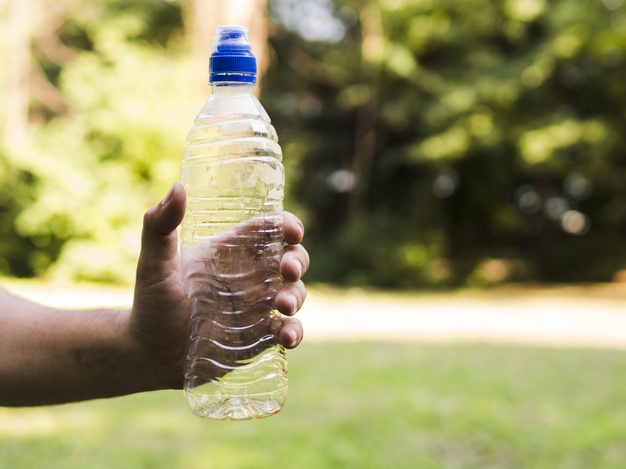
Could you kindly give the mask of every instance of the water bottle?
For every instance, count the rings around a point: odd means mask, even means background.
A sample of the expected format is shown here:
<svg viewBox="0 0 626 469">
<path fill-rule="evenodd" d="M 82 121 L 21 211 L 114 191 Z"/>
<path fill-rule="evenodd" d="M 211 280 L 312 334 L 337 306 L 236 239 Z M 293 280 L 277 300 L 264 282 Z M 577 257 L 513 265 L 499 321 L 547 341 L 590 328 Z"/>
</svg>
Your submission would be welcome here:
<svg viewBox="0 0 626 469">
<path fill-rule="evenodd" d="M 213 42 L 209 68 L 212 93 L 198 114 L 189 133 L 183 155 L 180 179 L 187 193 L 187 209 L 182 225 L 180 240 L 182 269 L 190 316 L 190 337 L 186 359 L 184 393 L 192 413 L 205 418 L 240 420 L 270 416 L 281 410 L 287 395 L 287 365 L 284 348 L 277 340 L 281 322 L 279 313 L 274 309 L 274 299 L 282 283 L 278 268 L 283 251 L 283 219 L 284 169 L 277 135 L 268 115 L 253 93 L 256 77 L 256 63 L 247 35 L 247 27 L 219 27 Z"/>
</svg>

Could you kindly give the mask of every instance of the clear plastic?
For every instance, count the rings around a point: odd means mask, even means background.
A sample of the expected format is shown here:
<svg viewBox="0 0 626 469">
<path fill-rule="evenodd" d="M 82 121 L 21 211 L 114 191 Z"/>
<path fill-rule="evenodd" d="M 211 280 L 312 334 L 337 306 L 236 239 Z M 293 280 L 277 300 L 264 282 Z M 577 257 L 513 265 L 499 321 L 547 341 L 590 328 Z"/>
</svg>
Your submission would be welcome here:
<svg viewBox="0 0 626 469">
<path fill-rule="evenodd" d="M 238 83 L 213 83 L 213 93 L 197 116 L 188 136 L 183 156 L 181 179 L 187 193 L 187 210 L 181 231 L 181 256 L 184 280 L 191 317 L 191 331 L 185 370 L 184 392 L 191 411 L 204 418 L 240 420 L 270 416 L 281 409 L 287 397 L 287 365 L 284 348 L 277 341 L 281 317 L 274 307 L 274 299 L 282 283 L 278 268 L 283 251 L 283 219 L 284 167 L 276 133 L 266 112 L 253 94 L 253 85 Z"/>
</svg>

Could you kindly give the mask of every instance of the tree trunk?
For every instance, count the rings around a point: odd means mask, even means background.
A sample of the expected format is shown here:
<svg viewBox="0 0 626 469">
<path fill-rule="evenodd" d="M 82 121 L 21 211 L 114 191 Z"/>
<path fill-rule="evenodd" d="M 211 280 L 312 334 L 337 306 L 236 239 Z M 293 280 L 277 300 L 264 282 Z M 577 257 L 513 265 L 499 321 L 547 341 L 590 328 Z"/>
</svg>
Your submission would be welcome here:
<svg viewBox="0 0 626 469">
<path fill-rule="evenodd" d="M 259 83 L 267 67 L 268 50 L 267 41 L 268 31 L 266 15 L 267 0 L 185 0 L 183 4 L 183 18 L 189 50 L 193 61 L 194 77 L 198 77 L 197 85 L 202 94 L 206 93 L 208 59 L 210 55 L 212 39 L 215 35 L 217 27 L 223 25 L 237 25 L 249 27 L 249 36 L 257 62 Z"/>
<path fill-rule="evenodd" d="M 362 40 L 361 50 L 362 62 L 361 72 L 362 82 L 370 91 L 369 99 L 357 110 L 355 124 L 355 139 L 351 170 L 356 182 L 355 186 L 349 197 L 348 206 L 348 221 L 352 223 L 361 217 L 365 213 L 367 197 L 369 191 L 371 174 L 377 145 L 376 134 L 376 127 L 378 108 L 380 72 L 384 49 L 384 39 L 379 8 L 375 2 L 367 2 L 360 10 L 360 17 Z"/>
<path fill-rule="evenodd" d="M 30 24 L 31 3 L 23 0 L 8 0 L 6 15 L 6 27 L 3 39 L 7 45 L 8 51 L 4 68 L 7 78 L 6 94 L 4 98 L 5 114 L 5 122 L 3 136 L 6 148 L 11 151 L 19 151 L 26 145 L 29 131 L 29 96 L 31 69 L 30 34 Z"/>
</svg>

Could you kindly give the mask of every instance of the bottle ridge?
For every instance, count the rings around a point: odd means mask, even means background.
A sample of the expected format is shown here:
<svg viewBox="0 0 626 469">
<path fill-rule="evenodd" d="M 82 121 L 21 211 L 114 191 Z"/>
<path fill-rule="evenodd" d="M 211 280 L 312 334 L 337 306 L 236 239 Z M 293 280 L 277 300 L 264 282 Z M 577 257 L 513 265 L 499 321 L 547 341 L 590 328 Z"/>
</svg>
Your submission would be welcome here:
<svg viewBox="0 0 626 469">
<path fill-rule="evenodd" d="M 282 284 L 279 267 L 283 251 L 283 216 L 284 170 L 278 138 L 268 115 L 253 93 L 256 76 L 256 64 L 244 27 L 220 27 L 213 43 L 210 65 L 211 95 L 198 114 L 188 135 L 184 151 L 180 177 L 187 193 L 187 210 L 181 229 L 180 243 L 182 270 L 190 315 L 190 336 L 186 360 L 184 391 L 189 407 L 196 415 L 207 418 L 240 420 L 272 415 L 281 409 L 287 396 L 287 365 L 284 348 L 277 340 L 281 317 L 274 307 L 274 299 Z"/>
</svg>

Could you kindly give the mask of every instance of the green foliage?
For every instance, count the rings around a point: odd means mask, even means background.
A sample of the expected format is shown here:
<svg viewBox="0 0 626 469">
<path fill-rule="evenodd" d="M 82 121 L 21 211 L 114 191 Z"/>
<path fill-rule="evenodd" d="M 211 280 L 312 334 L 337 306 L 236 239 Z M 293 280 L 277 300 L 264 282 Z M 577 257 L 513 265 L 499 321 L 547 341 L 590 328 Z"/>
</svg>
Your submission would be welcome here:
<svg viewBox="0 0 626 469">
<path fill-rule="evenodd" d="M 626 64 L 626 8 L 614 0 L 455 0 L 435 1 L 375 0 L 269 0 L 272 63 L 261 84 L 262 98 L 283 143 L 288 180 L 286 206 L 305 221 L 313 264 L 308 280 L 395 287 L 482 285 L 511 281 L 604 281 L 625 267 L 621 238 L 626 224 L 626 164 L 623 126 Z M 184 50 L 181 1 L 64 0 L 57 5 L 63 12 L 34 24 L 47 26 L 33 43 L 33 73 L 42 73 L 48 88 L 34 82 L 30 108 L 30 144 L 18 150 L 4 146 L 0 150 L 3 187 L 0 191 L 1 271 L 18 275 L 49 274 L 72 278 L 128 281 L 132 278 L 142 213 L 163 195 L 178 173 L 179 157 L 187 129 L 201 101 Z M 7 69 L 0 72 L 0 98 L 10 81 Z M 3 126 L 10 117 L 0 116 Z"/>
<path fill-rule="evenodd" d="M 45 156 L 34 163 L 34 167 L 53 177 L 41 179 L 39 186 L 42 196 L 22 213 L 18 221 L 24 233 L 32 236 L 42 230 L 54 229 L 49 220 L 60 219 L 62 232 L 49 233 L 60 238 L 71 234 L 56 269 L 81 278 L 120 279 L 128 280 L 137 251 L 140 224 L 143 212 L 158 199 L 177 176 L 179 164 L 179 156 L 190 114 L 181 104 L 190 102 L 180 82 L 186 83 L 176 61 L 146 47 L 121 43 L 108 39 L 103 53 L 85 52 L 62 72 L 61 89 L 72 107 L 72 115 L 55 118 L 38 133 L 36 143 L 41 148 L 35 153 Z M 44 159 L 52 166 L 46 171 Z"/>
<path fill-rule="evenodd" d="M 22 207 L 32 202 L 35 183 L 33 175 L 25 171 L 16 169 L 0 153 L 0 180 L 5 181 L 0 187 L 0 233 L 4 242 L 0 242 L 0 272 L 5 275 L 11 273 L 19 275 L 27 275 L 29 271 L 25 270 L 24 253 L 28 253 L 29 258 L 31 263 L 41 262 L 40 258 L 41 252 L 36 248 L 41 244 L 49 244 L 49 239 L 37 237 L 31 239 L 23 238 L 17 233 L 14 222 L 19 214 Z"/>
<path fill-rule="evenodd" d="M 307 246 L 315 252 L 331 249 L 333 255 L 317 256 L 309 274 L 315 278 L 321 278 L 330 283 L 354 286 L 371 286 L 387 288 L 410 288 L 428 286 L 450 286 L 450 269 L 442 255 L 443 238 L 441 232 L 430 233 L 416 229 L 412 231 L 407 231 L 407 224 L 401 218 L 395 219 L 385 214 L 345 226 L 333 237 L 333 244 L 329 246 L 326 239 L 318 237 L 314 234 L 308 237 Z"/>
<path fill-rule="evenodd" d="M 49 408 L 0 409 L 0 465 L 17 469 L 43 466 L 55 468 L 209 468 L 264 469 L 284 466 L 311 469 L 327 468 L 402 469 L 426 468 L 439 469 L 531 468 L 621 469 L 626 453 L 623 441 L 626 423 L 622 402 L 625 391 L 626 355 L 620 351 L 530 348 L 480 345 L 450 346 L 388 343 L 314 344 L 306 342 L 290 355 L 290 396 L 284 411 L 268 419 L 245 422 L 210 422 L 191 415 L 180 392 L 166 391 Z"/>
<path fill-rule="evenodd" d="M 48 64 L 68 112 L 49 116 L 43 124 L 36 127 L 27 147 L 8 154 L 12 171 L 31 177 L 30 197 L 12 201 L 20 209 L 6 215 L 13 219 L 14 235 L 4 241 L 27 261 L 8 270 L 15 274 L 48 273 L 54 276 L 79 280 L 132 281 L 139 244 L 142 215 L 148 207 L 158 201 L 177 177 L 182 146 L 187 129 L 194 115 L 189 73 L 185 58 L 168 52 L 158 40 L 162 28 L 148 21 L 168 17 L 157 12 L 174 8 L 165 2 L 101 2 L 83 2 L 74 16 L 60 27 L 59 37 L 78 46 L 74 57 L 53 73 L 54 63 Z M 36 244 L 34 250 L 28 247 L 28 243 Z"/>
<path fill-rule="evenodd" d="M 362 283 L 401 287 L 433 283 L 425 273 L 429 264 L 444 266 L 448 284 L 519 280 L 552 281 L 604 281 L 625 264 L 619 239 L 625 228 L 624 198 L 623 115 L 626 32 L 626 11 L 619 2 L 518 0 L 376 1 L 336 0 L 330 13 L 343 21 L 345 34 L 339 43 L 306 40 L 316 22 L 303 19 L 279 30 L 271 39 L 279 57 L 263 89 L 283 142 L 299 141 L 293 148 L 303 169 L 296 194 L 308 223 L 313 258 L 322 265 L 311 272 L 311 278 L 352 283 L 358 269 Z M 388 273 L 376 253 L 387 250 L 387 266 L 398 260 L 393 254 L 404 245 L 424 246 L 420 269 Z M 366 113 L 371 113 L 368 132 L 375 134 L 375 154 L 370 164 L 363 155 L 361 127 Z M 377 38 L 371 14 L 361 7 L 375 4 L 380 16 L 383 51 L 378 62 L 370 57 Z M 332 175 L 345 170 L 357 180 L 353 190 L 332 185 Z M 365 214 L 351 211 L 360 185 L 365 186 Z M 485 280 L 484 267 L 498 263 L 507 273 Z M 316 115 L 305 112 L 312 95 L 320 102 Z M 302 134 L 317 136 L 313 144 L 302 140 Z M 274 14 L 282 22 L 279 7 Z"/>
</svg>

